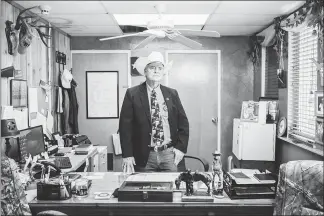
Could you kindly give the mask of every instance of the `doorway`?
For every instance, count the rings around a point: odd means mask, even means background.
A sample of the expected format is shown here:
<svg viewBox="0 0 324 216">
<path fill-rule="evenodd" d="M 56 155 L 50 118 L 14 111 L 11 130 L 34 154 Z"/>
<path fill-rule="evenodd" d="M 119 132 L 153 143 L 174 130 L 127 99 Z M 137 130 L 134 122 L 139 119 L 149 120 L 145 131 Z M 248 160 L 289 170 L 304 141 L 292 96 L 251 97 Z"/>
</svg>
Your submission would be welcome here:
<svg viewBox="0 0 324 216">
<path fill-rule="evenodd" d="M 220 151 L 220 110 L 221 72 L 220 51 L 204 50 L 199 51 L 183 50 L 184 51 L 175 50 L 166 52 L 166 58 L 168 62 L 173 61 L 173 65 L 167 77 L 167 84 L 168 86 L 177 90 L 188 118 L 190 131 L 187 155 L 197 156 L 208 161 L 211 166 L 213 159 L 212 154 L 216 149 Z M 199 168 L 199 165 L 195 162 L 191 160 L 186 162 L 187 166 L 194 170 Z"/>
</svg>

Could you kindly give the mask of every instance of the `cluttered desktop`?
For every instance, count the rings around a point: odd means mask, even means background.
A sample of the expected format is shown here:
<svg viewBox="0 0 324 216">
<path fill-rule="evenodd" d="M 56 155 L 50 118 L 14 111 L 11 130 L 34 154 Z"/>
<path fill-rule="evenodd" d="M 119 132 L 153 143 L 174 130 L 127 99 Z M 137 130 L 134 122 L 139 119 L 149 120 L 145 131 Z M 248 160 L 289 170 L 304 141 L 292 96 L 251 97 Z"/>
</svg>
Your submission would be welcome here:
<svg viewBox="0 0 324 216">
<path fill-rule="evenodd" d="M 79 145 L 68 144 L 64 147 L 58 147 L 57 143 L 44 136 L 42 125 L 21 130 L 17 140 L 19 153 L 16 159 L 24 169 L 31 173 L 34 183 L 34 197 L 29 204 L 33 213 L 38 213 L 43 207 L 60 210 L 71 215 L 79 213 L 76 209 L 84 203 L 91 206 L 95 206 L 99 203 L 106 203 L 98 209 L 114 209 L 118 203 L 126 208 L 130 208 L 127 203 L 150 203 L 152 208 L 157 207 L 161 203 L 168 203 L 176 208 L 182 208 L 185 202 L 187 210 L 193 207 L 194 203 L 203 203 L 213 209 L 230 205 L 234 206 L 243 204 L 254 208 L 253 199 L 263 200 L 263 209 L 272 209 L 276 180 L 268 179 L 255 169 L 253 173 L 243 169 L 234 169 L 230 172 L 224 172 L 224 176 L 222 194 L 216 198 L 213 193 L 213 189 L 209 191 L 208 184 L 214 184 L 207 179 L 212 179 L 212 173 L 207 172 L 175 173 L 137 173 L 129 174 L 113 172 L 100 172 L 85 168 L 97 151 L 98 147 L 88 143 L 78 143 Z M 71 203 L 70 210 L 62 208 L 61 203 Z M 188 186 L 192 185 L 192 193 L 188 193 Z M 178 187 L 176 179 L 182 179 Z M 196 180 L 196 175 L 203 178 Z M 200 182 L 207 182 L 207 186 Z M 186 182 L 189 178 L 192 182 Z M 198 209 L 192 209 L 193 213 Z M 183 205 L 176 204 L 183 203 Z"/>
</svg>

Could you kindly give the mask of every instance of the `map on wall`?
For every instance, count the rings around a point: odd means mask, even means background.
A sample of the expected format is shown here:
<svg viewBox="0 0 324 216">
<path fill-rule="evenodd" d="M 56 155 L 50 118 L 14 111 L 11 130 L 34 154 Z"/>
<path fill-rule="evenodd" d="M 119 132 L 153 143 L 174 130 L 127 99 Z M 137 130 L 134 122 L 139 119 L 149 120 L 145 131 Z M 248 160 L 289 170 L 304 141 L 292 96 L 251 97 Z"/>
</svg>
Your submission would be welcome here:
<svg viewBox="0 0 324 216">
<path fill-rule="evenodd" d="M 100 118 L 98 119 L 107 118 L 119 118 L 119 102 L 118 97 L 119 99 L 118 80 L 118 71 L 86 71 L 86 97 L 87 119 L 95 118 Z"/>
</svg>

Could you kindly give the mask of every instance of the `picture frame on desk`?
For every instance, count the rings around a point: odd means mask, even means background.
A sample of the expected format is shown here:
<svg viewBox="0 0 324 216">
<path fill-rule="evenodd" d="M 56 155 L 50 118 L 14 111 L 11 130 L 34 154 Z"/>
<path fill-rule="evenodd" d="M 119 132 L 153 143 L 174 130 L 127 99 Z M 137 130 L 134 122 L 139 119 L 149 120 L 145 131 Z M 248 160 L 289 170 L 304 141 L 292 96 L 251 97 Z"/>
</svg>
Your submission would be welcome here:
<svg viewBox="0 0 324 216">
<path fill-rule="evenodd" d="M 323 92 L 321 91 L 317 91 L 315 94 L 315 113 L 317 117 L 324 117 L 324 99 Z"/>
<path fill-rule="evenodd" d="M 320 144 L 324 144 L 323 128 L 324 124 L 324 119 L 322 118 L 316 118 L 315 129 L 316 127 L 315 134 L 315 142 Z"/>
<path fill-rule="evenodd" d="M 14 106 L 12 107 L 14 108 L 18 108 L 27 107 L 28 103 L 28 96 L 27 91 L 28 87 L 27 84 L 27 80 L 19 79 L 11 79 L 10 82 L 10 105 Z"/>
<path fill-rule="evenodd" d="M 64 146 L 64 141 L 62 137 L 60 132 L 56 132 L 52 134 L 53 140 L 56 140 L 59 148 L 63 148 Z"/>
</svg>

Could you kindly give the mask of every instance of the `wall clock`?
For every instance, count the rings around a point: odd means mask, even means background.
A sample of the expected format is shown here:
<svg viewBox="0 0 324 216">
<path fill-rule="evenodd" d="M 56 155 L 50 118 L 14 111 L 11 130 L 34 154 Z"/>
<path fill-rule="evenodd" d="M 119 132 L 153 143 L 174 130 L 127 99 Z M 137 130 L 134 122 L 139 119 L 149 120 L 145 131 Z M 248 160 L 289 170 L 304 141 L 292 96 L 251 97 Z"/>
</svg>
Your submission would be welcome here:
<svg viewBox="0 0 324 216">
<path fill-rule="evenodd" d="M 277 128 L 278 127 L 277 131 L 277 135 L 280 137 L 281 137 L 286 134 L 287 126 L 287 121 L 286 117 L 281 117 L 279 121 L 278 122 Z"/>
</svg>

